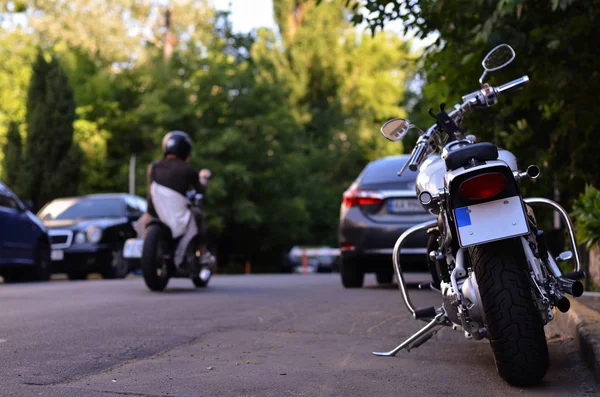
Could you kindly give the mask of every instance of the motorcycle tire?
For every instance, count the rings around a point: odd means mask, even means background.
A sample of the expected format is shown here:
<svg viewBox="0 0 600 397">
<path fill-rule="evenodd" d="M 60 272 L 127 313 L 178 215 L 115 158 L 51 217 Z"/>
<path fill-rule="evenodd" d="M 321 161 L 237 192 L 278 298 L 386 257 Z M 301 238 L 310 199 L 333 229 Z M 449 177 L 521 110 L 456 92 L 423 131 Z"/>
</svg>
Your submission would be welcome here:
<svg viewBox="0 0 600 397">
<path fill-rule="evenodd" d="M 520 239 L 511 239 L 471 247 L 468 249 L 472 267 L 476 277 L 482 302 L 488 337 L 494 356 L 498 373 L 507 382 L 516 386 L 530 386 L 539 384 L 544 377 L 549 367 L 549 358 L 542 317 L 535 300 L 535 292 L 527 271 L 527 266 Z"/>
<path fill-rule="evenodd" d="M 144 280 L 148 288 L 152 291 L 160 291 L 164 290 L 168 283 L 169 279 L 169 275 L 159 257 L 163 254 L 163 250 L 168 249 L 168 243 L 170 239 L 170 234 L 167 228 L 159 225 L 153 225 L 149 227 L 143 244 L 141 262 L 141 268 Z M 160 275 L 158 270 L 161 271 Z"/>
</svg>

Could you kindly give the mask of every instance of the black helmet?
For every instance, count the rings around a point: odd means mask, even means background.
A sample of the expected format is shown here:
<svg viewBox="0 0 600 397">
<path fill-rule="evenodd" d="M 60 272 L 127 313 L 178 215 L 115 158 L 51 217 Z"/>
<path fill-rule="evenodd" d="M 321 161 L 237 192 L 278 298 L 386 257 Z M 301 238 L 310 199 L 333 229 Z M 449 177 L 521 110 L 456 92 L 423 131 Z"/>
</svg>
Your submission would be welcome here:
<svg viewBox="0 0 600 397">
<path fill-rule="evenodd" d="M 182 160 L 186 160 L 190 156 L 192 149 L 192 142 L 188 134 L 182 131 L 175 130 L 170 132 L 165 135 L 162 142 L 162 147 L 163 153 L 165 157 L 170 154 L 175 156 Z"/>
</svg>

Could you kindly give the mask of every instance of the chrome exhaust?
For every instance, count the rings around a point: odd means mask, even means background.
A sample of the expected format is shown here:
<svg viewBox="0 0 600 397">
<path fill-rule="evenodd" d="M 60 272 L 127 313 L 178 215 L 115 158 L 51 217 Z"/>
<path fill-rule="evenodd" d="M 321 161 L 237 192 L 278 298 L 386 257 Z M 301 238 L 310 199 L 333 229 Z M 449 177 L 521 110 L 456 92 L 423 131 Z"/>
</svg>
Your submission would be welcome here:
<svg viewBox="0 0 600 397">
<path fill-rule="evenodd" d="M 563 292 L 571 295 L 575 297 L 581 297 L 584 291 L 584 285 L 579 281 L 568 279 L 560 276 L 557 280 L 558 284 L 558 288 Z"/>
</svg>

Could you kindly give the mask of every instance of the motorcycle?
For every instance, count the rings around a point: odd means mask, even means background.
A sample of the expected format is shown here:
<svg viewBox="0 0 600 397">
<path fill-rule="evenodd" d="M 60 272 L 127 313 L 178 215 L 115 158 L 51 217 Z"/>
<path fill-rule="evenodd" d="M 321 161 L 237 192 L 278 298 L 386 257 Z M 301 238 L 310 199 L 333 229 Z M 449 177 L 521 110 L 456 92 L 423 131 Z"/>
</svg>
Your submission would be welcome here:
<svg viewBox="0 0 600 397">
<path fill-rule="evenodd" d="M 405 305 L 415 319 L 427 321 L 427 325 L 389 352 L 373 352 L 380 356 L 395 356 L 401 349 L 411 350 L 425 343 L 440 329 L 448 326 L 464 332 L 465 338 L 479 340 L 487 338 L 490 342 L 499 375 L 510 384 L 521 386 L 538 384 L 543 378 L 550 364 L 544 326 L 555 318 L 553 307 L 565 313 L 571 307 L 567 295 L 578 297 L 583 294 L 583 285 L 579 280 L 586 276 L 581 269 L 572 223 L 566 211 L 556 202 L 543 198 L 523 198 L 519 188 L 524 179 L 537 179 L 541 170 L 532 164 L 523 172 L 518 169 L 516 157 L 510 152 L 487 142 L 476 143 L 476 137 L 466 132 L 461 125 L 464 116 L 471 110 L 487 108 L 497 104 L 499 97 L 523 88 L 530 81 L 527 75 L 495 88 L 483 82 L 488 73 L 503 68 L 513 61 L 516 52 L 508 45 L 502 44 L 490 51 L 482 62 L 484 71 L 479 81 L 481 88 L 467 95 L 448 114 L 443 103 L 439 113 L 430 112 L 437 122 L 424 132 L 404 119 L 391 119 L 382 126 L 381 133 L 390 141 L 399 141 L 412 129 L 417 129 L 420 135 L 408 161 L 398 174 L 402 174 L 407 168 L 418 173 L 416 184 L 417 197 L 424 209 L 437 216 L 434 220 L 414 226 L 399 237 L 393 251 L 393 264 Z M 412 234 L 426 229 L 430 236 L 429 258 L 433 281 L 419 286 L 437 291 L 443 300 L 440 307 L 416 308 L 411 301 L 403 275 L 400 258 L 402 246 Z M 568 232 L 572 251 L 566 251 L 555 257 L 548 246 L 543 231 L 538 229 L 533 208 L 534 204 L 548 206 L 560 214 Z M 557 262 L 574 260 L 574 272 L 562 274 Z"/>
<path fill-rule="evenodd" d="M 210 251 L 200 252 L 200 241 L 195 237 L 188 245 L 183 262 L 179 267 L 175 266 L 174 259 L 175 250 L 179 242 L 180 238 L 173 239 L 170 228 L 158 219 L 150 217 L 149 221 L 143 227 L 145 231 L 145 238 L 136 238 L 127 240 L 124 247 L 124 257 L 130 259 L 139 259 L 143 276 L 146 286 L 152 291 L 162 291 L 167 286 L 169 279 L 173 277 L 182 278 L 190 278 L 195 286 L 199 288 L 206 287 L 209 282 L 216 265 L 216 260 Z M 203 195 L 190 190 L 187 195 L 190 208 L 195 207 L 201 209 L 203 205 Z"/>
</svg>

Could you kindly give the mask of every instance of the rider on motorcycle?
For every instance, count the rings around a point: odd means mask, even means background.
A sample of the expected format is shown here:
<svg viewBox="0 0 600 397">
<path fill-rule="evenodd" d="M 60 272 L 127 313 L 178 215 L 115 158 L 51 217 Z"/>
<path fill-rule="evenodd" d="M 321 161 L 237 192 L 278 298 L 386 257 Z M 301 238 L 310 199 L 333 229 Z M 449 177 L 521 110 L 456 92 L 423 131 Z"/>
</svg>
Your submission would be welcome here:
<svg viewBox="0 0 600 397">
<path fill-rule="evenodd" d="M 204 168 L 198 174 L 189 163 L 192 150 L 192 142 L 189 136 L 184 132 L 175 130 L 166 134 L 162 141 L 163 159 L 153 162 L 148 169 L 148 215 L 159 219 L 170 228 L 174 239 L 181 237 L 176 249 L 174 259 L 175 264 L 178 268 L 184 259 L 184 255 L 190 242 L 197 236 L 201 246 L 200 251 L 204 255 L 206 239 L 206 225 L 204 219 L 203 208 L 191 207 L 185 193 L 193 189 L 200 194 L 204 194 L 211 174 L 210 170 Z"/>
</svg>

